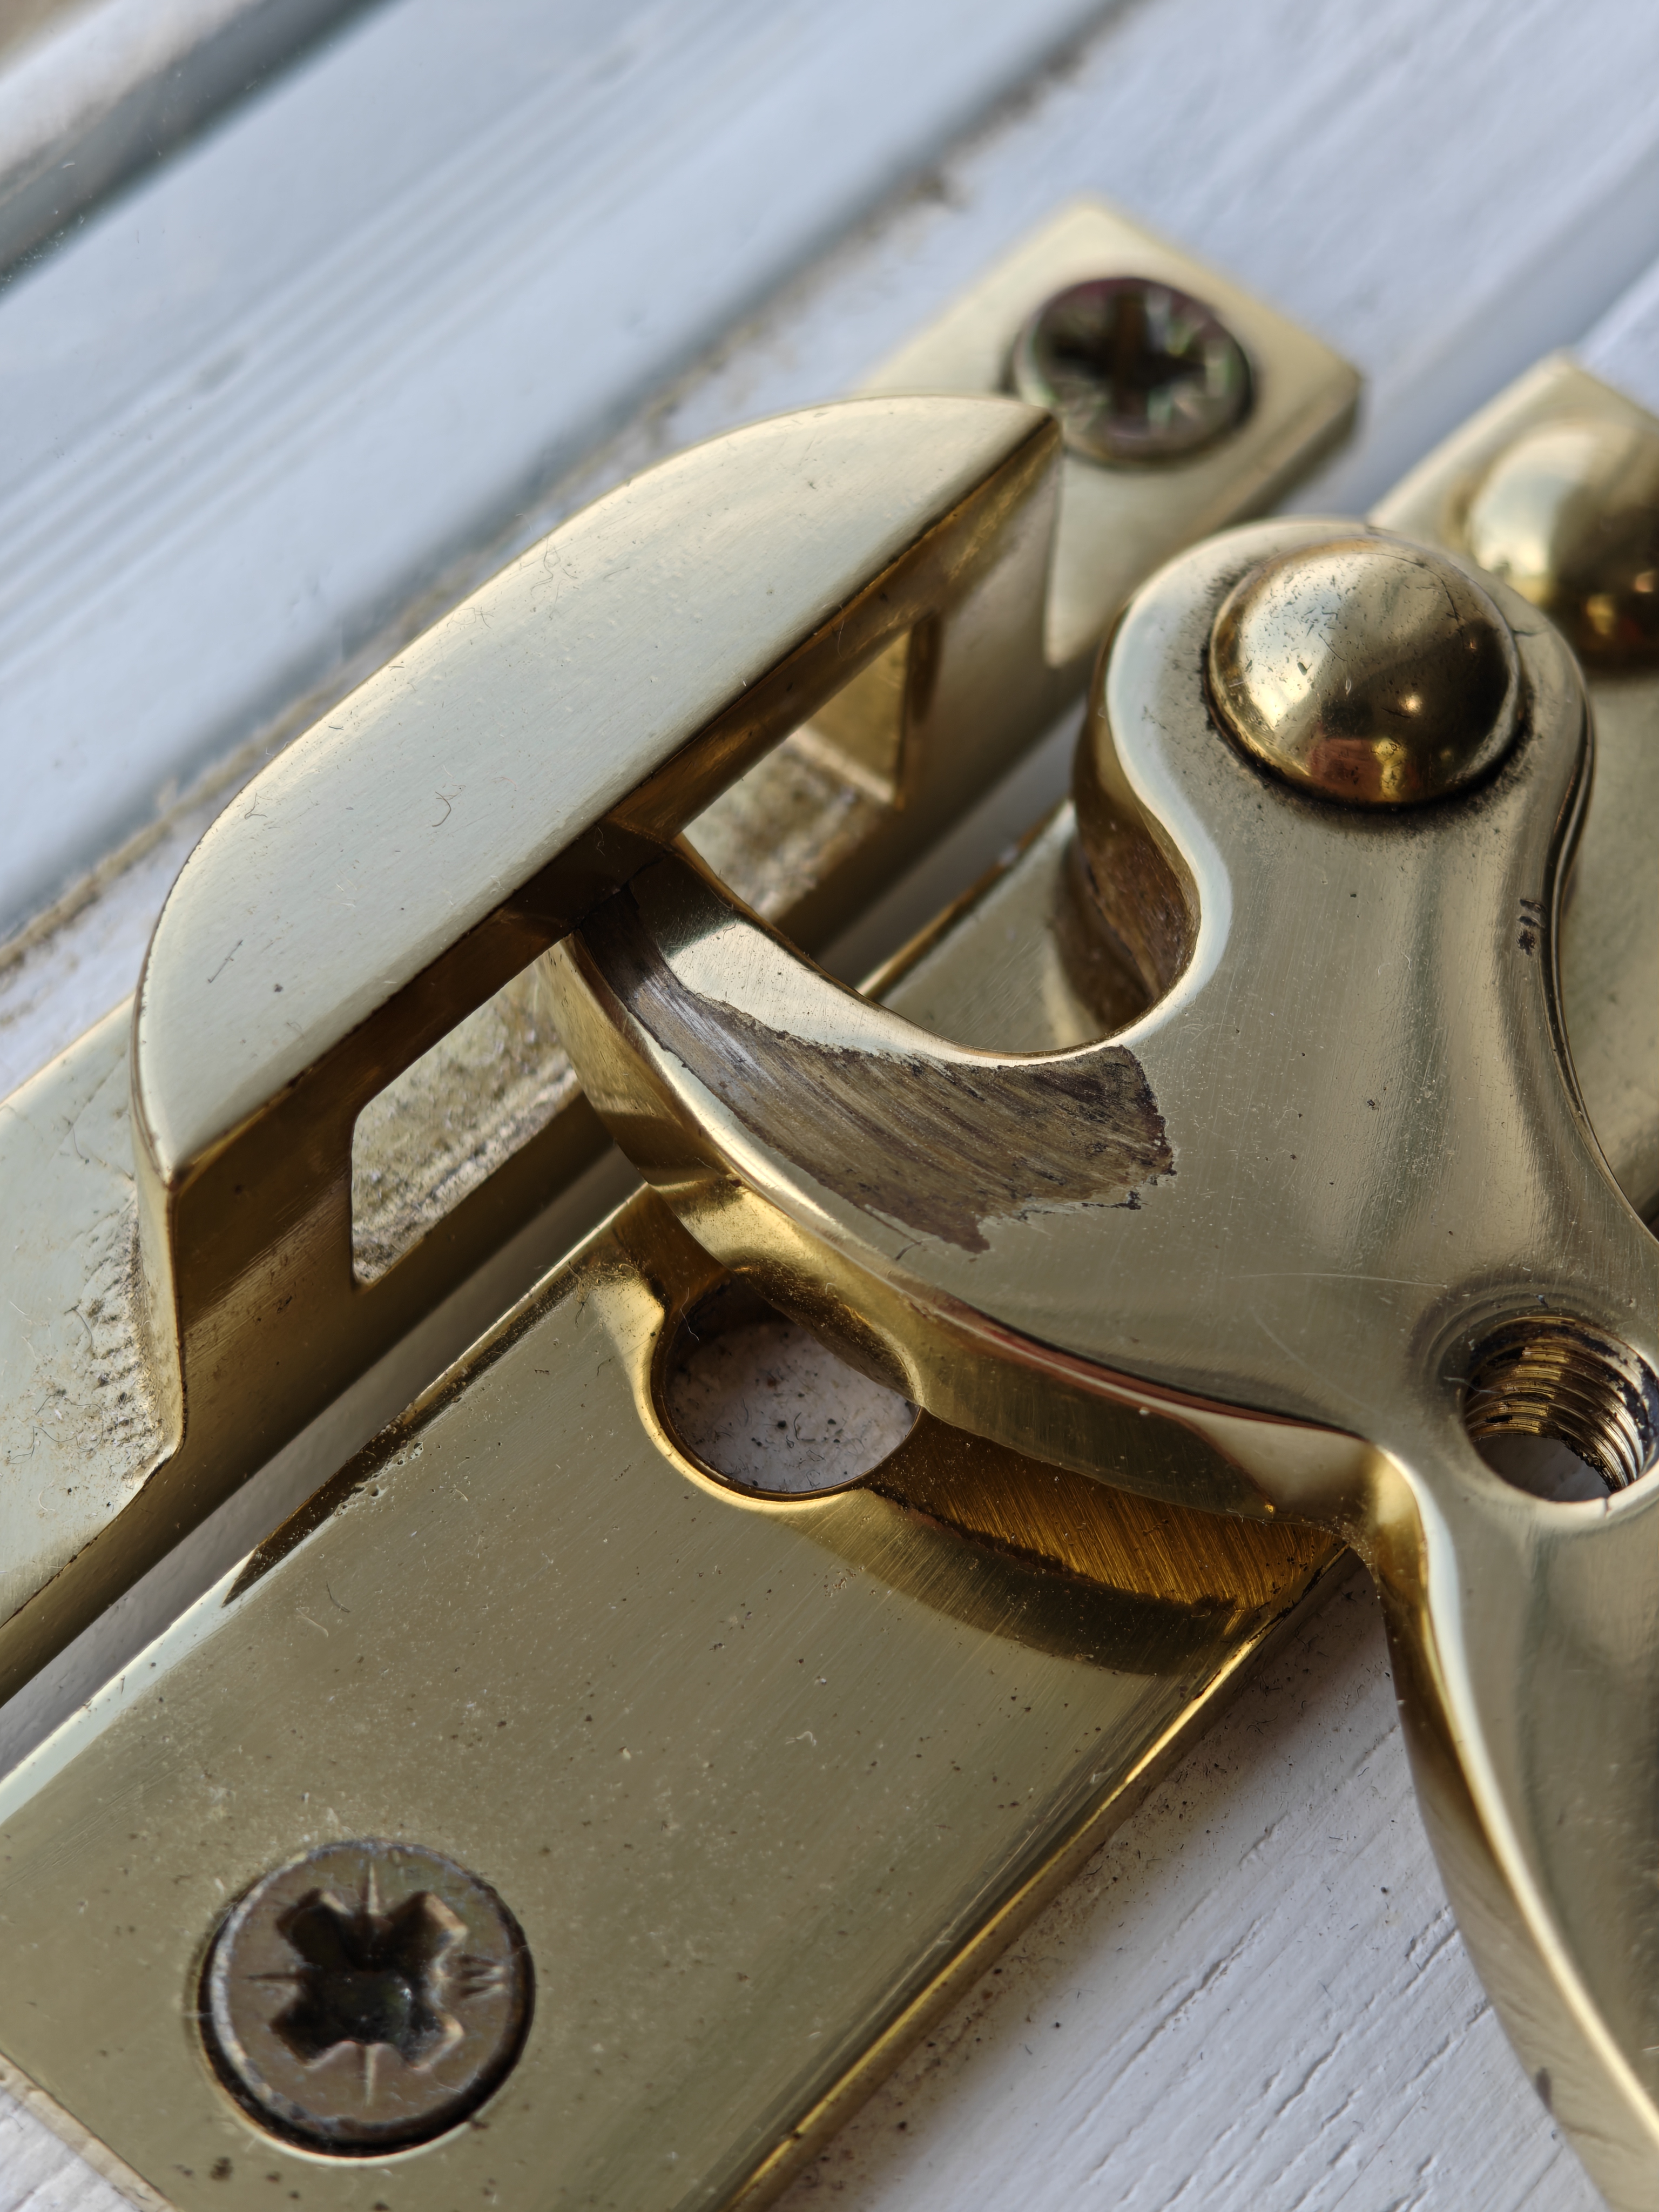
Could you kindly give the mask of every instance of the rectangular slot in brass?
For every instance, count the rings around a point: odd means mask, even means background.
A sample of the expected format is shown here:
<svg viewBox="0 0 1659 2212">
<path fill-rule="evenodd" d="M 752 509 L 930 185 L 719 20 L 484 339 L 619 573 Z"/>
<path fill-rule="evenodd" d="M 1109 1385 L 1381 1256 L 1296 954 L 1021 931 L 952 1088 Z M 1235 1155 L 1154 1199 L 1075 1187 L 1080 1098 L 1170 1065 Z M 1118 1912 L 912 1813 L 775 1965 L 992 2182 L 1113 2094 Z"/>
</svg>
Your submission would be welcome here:
<svg viewBox="0 0 1659 2212">
<path fill-rule="evenodd" d="M 353 1127 L 351 1165 L 352 1264 L 356 1280 L 368 1285 L 380 1279 L 514 1152 L 562 1117 L 575 1135 L 588 1121 L 579 1108 L 580 1084 L 558 1038 L 538 957 L 403 1071 L 361 1111 Z M 904 705 L 913 635 L 907 631 L 880 653 L 802 726 L 748 771 L 690 826 L 688 839 L 744 900 L 785 929 L 801 928 L 811 951 L 823 928 L 844 918 L 836 889 L 902 803 L 906 736 Z"/>
<path fill-rule="evenodd" d="M 415 1061 L 363 1108 L 354 1126 L 351 1153 L 353 1273 L 361 1283 L 374 1283 L 507 1157 L 558 1116 L 579 1093 L 574 1071 L 557 1041 L 541 964 L 538 958 Z"/>
</svg>

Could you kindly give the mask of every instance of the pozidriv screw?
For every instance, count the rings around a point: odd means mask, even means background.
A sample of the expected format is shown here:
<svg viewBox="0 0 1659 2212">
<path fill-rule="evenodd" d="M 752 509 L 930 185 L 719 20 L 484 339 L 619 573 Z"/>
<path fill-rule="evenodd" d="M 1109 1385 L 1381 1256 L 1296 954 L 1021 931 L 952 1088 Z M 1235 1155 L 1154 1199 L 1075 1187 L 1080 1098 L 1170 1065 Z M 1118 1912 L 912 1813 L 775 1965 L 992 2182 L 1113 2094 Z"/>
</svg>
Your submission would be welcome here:
<svg viewBox="0 0 1659 2212">
<path fill-rule="evenodd" d="M 202 1977 L 200 2016 L 207 2051 L 222 2081 L 252 2117 L 271 2133 L 311 2149 L 368 2155 L 419 2144 L 464 2121 L 501 2082 L 518 2056 L 529 2022 L 532 1990 L 530 1957 L 517 1923 L 493 1889 L 452 1860 L 416 1845 L 369 1840 L 325 1844 L 268 1873 L 240 1897 L 214 1935 Z"/>
<path fill-rule="evenodd" d="M 1110 465 L 1158 465 L 1186 458 L 1237 426 L 1252 404 L 1249 363 L 1236 337 L 1205 302 L 1170 285 L 1140 276 L 1089 279 L 1055 293 L 1029 319 L 1014 345 L 1011 374 L 1018 396 L 1055 414 L 1067 447 L 1089 459 Z"/>
</svg>

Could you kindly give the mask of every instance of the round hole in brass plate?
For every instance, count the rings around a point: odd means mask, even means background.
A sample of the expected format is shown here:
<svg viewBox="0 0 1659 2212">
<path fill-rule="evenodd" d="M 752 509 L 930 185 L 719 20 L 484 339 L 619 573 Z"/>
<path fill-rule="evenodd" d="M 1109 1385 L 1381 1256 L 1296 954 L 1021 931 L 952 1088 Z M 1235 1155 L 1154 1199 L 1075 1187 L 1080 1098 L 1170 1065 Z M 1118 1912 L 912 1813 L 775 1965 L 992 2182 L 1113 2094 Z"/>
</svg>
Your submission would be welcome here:
<svg viewBox="0 0 1659 2212">
<path fill-rule="evenodd" d="M 897 1449 L 915 1425 L 917 1409 L 908 1399 L 854 1368 L 811 1331 L 770 1306 L 738 1278 L 707 1297 L 681 1323 L 659 1370 L 659 1413 L 667 1428 L 699 1465 L 736 1489 L 757 1495 L 805 1495 L 841 1488 L 861 1480 Z"/>
</svg>

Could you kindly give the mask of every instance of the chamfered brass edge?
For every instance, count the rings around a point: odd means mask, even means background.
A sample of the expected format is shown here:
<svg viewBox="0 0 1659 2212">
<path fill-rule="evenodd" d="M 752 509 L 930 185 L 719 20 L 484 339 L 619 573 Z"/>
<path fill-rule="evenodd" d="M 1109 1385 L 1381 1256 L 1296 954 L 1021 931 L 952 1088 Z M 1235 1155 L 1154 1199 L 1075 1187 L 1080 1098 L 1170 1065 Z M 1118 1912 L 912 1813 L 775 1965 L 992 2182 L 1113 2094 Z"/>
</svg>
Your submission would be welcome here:
<svg viewBox="0 0 1659 2212">
<path fill-rule="evenodd" d="M 927 1987 L 908 2002 L 855 2067 L 802 2120 L 728 2202 L 729 2212 L 759 2212 L 778 2198 L 826 2142 L 901 2063 L 933 2025 L 956 2004 L 990 1962 L 1016 1940 L 1121 1826 L 1128 1820 L 1245 1686 L 1246 1670 L 1283 1643 L 1335 1595 L 1360 1563 L 1335 1541 L 1281 1613 L 1241 1642 L 1224 1668 L 1212 1676 L 1180 1718 L 1160 1735 L 1115 1787 L 1078 1820 L 1055 1847 L 1054 1855 L 1000 1902 L 979 1930 Z"/>
</svg>

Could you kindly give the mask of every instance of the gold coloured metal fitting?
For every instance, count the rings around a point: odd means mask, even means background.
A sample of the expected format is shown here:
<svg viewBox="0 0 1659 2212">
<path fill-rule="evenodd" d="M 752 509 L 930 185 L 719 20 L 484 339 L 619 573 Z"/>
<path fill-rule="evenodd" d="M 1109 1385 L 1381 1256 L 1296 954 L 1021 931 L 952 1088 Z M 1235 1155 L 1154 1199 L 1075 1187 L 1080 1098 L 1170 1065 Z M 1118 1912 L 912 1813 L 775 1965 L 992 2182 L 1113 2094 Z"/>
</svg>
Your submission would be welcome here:
<svg viewBox="0 0 1659 2212">
<path fill-rule="evenodd" d="M 0 1691 L 16 1687 L 230 1492 L 450 1298 L 604 1150 L 604 1134 L 545 1021 L 538 955 L 569 921 L 681 830 L 744 900 L 810 951 L 823 948 L 1078 701 L 1104 629 L 1139 580 L 1177 547 L 1271 501 L 1351 420 L 1358 378 L 1326 345 L 1186 253 L 1098 203 L 1075 203 L 1038 228 L 873 374 L 867 397 L 738 431 L 645 471 L 522 554 L 278 757 L 208 834 L 167 902 L 137 994 L 9 1100 L 0 1149 L 15 1262 L 0 1310 Z M 1129 270 L 1212 301 L 1262 370 L 1257 402 L 1235 434 L 1158 471 L 1109 471 L 1062 452 L 1054 423 L 1006 396 L 1008 351 L 1026 315 L 1059 288 L 1103 270 Z"/>
<path fill-rule="evenodd" d="M 1643 663 L 1659 656 L 1659 433 L 1647 424 L 1579 414 L 1540 422 L 1525 430 L 1494 460 L 1468 501 L 1464 533 L 1471 556 L 1555 619 L 1586 661 L 1613 666 Z"/>
<path fill-rule="evenodd" d="M 1589 731 L 1583 680 L 1561 636 L 1501 584 L 1466 601 L 1501 626 L 1461 694 L 1481 708 L 1471 750 L 1445 765 L 1443 803 L 1411 812 L 1299 804 L 1216 734 L 1205 678 L 1210 637 L 1231 593 L 1309 565 L 1354 665 L 1384 699 L 1401 653 L 1384 593 L 1331 593 L 1331 525 L 1285 522 L 1227 533 L 1170 563 L 1131 603 L 1101 671 L 1080 754 L 1082 844 L 1097 873 L 1112 861 L 1103 826 L 1146 854 L 1142 902 L 1180 910 L 1182 928 L 1147 934 L 1153 1005 L 1128 1027 L 1066 1052 L 1022 1055 L 947 1042 L 839 988 L 736 915 L 717 889 L 676 861 L 645 872 L 560 949 L 561 1023 L 596 1104 L 699 1239 L 784 1303 L 830 1294 L 872 1324 L 917 1403 L 1002 1444 L 1190 1505 L 1315 1521 L 1355 1545 L 1380 1582 L 1424 1811 L 1469 1947 L 1528 2070 L 1550 2073 L 1555 2111 L 1612 2201 L 1645 2212 L 1659 2152 L 1659 1987 L 1651 1980 L 1659 1819 L 1650 1781 L 1659 1712 L 1659 1483 L 1651 1474 L 1659 1358 L 1659 1247 L 1621 1193 L 1588 1127 L 1564 1044 L 1555 951 L 1564 873 L 1588 778 Z M 1486 1462 L 1468 1400 L 1493 1382 L 1493 1335 L 1526 1308 L 1573 1328 L 1572 1361 L 1533 1331 L 1527 1421 L 1608 1471 L 1588 1499 L 1537 1496 Z M 1469 621 L 1436 616 L 1433 557 L 1399 570 L 1437 736 L 1451 727 Z M 1356 575 L 1401 549 L 1350 525 L 1341 551 Z M 1529 741 L 1501 750 L 1519 660 Z"/>
<path fill-rule="evenodd" d="M 202 1945 L 287 1848 L 305 1790 L 317 1836 L 411 1835 L 487 1875 L 520 1920 L 539 1972 L 526 2048 L 487 2109 L 398 2162 L 394 2199 L 409 2212 L 447 2212 L 517 2171 L 554 2196 L 672 2212 L 693 2176 L 708 2206 L 763 2202 L 1161 1770 L 1340 1550 L 1330 1533 L 1296 1521 L 1195 1512 L 1001 1449 L 924 1414 L 882 1466 L 833 1493 L 763 1496 L 720 1478 L 677 1426 L 671 1377 L 684 1331 L 702 1335 L 729 1279 L 648 1191 L 599 1228 L 151 1655 L 71 1721 L 1 1793 L 0 2040 L 8 2058 L 191 2212 L 227 2212 L 284 2187 L 339 2212 L 366 2201 L 366 2166 L 274 2136 L 202 2063 Z M 1346 1245 L 1401 1259 L 1450 1172 L 1460 1232 L 1516 1151 L 1502 1090 L 1482 1095 L 1478 1134 L 1441 1153 L 1430 1131 L 1392 1180 L 1377 1155 L 1401 1137 L 1383 1068 L 1375 1110 L 1341 1088 L 1416 1033 L 1405 1021 L 1372 1037 L 1344 1006 L 1437 960 L 1420 1004 L 1442 1014 L 1413 1110 L 1427 1120 L 1470 1089 L 1463 1035 L 1494 976 L 1536 992 L 1555 949 L 1535 880 L 1482 908 L 1482 884 L 1437 875 L 1425 901 L 1405 876 L 1447 818 L 1502 803 L 1527 755 L 1502 762 L 1471 804 L 1383 817 L 1278 794 L 1206 720 L 1199 689 L 1194 743 L 1247 816 L 1224 868 L 1144 839 L 1118 887 L 1146 974 L 1104 985 L 1099 932 L 1076 961 L 1081 863 L 1066 807 L 1001 871 L 866 987 L 924 1054 L 944 1036 L 976 1044 L 970 1073 L 1027 1054 L 1076 1061 L 1107 1030 L 1134 1051 L 1169 1012 L 1147 996 L 1200 990 L 1230 904 L 1283 896 L 1278 969 L 1305 951 L 1313 1072 L 1272 1048 L 1284 1005 L 1252 1021 L 1237 982 L 1208 1000 L 1232 1123 L 1263 1133 L 1255 1152 L 1215 1157 L 1216 1090 L 1164 1100 L 1178 1176 L 1093 1224 L 1139 1239 L 1193 1175 L 1205 1246 L 1173 1288 L 1212 1287 L 1215 1334 L 1246 1340 L 1259 1314 L 1291 1349 L 1260 1343 L 1263 1376 L 1340 1352 L 1338 1380 L 1389 1407 L 1377 1370 L 1400 1334 L 1388 1301 L 1455 1280 L 1450 1241 L 1431 1266 L 1358 1263 Z M 1651 690 L 1639 682 L 1605 692 L 1588 868 L 1562 924 L 1563 1009 L 1592 1123 L 1638 1206 L 1659 1199 L 1652 1047 L 1632 1017 L 1653 908 L 1626 915 L 1628 828 L 1652 818 Z M 1638 1668 L 1643 1613 L 1605 1583 L 1594 1630 L 1540 1650 L 1534 1686 L 1570 1705 L 1520 1745 L 1526 1787 L 1618 1765 L 1636 1802 L 1580 1896 L 1620 1908 L 1654 1732 Z M 1551 1547 L 1523 1602 L 1471 1543 L 1472 1655 L 1498 1677 L 1580 1568 L 1600 1576 L 1601 1504 L 1544 1507 L 1491 1475 L 1490 1495 L 1571 1527 L 1579 1548 Z M 1559 1428 L 1592 1370 L 1585 1359 L 1494 1366 L 1513 1297 L 1435 1352 L 1454 1428 L 1497 1391 Z M 1314 884 L 1271 848 L 1286 815 L 1378 854 L 1374 879 L 1336 884 L 1322 965 L 1306 947 Z M 1203 1407 L 1141 1389 L 1122 1462 L 1201 1474 Z M 632 1133 L 675 1206 L 700 1196 L 695 1135 L 643 1085 Z M 709 951 L 718 1002 L 794 963 L 726 902 Z M 881 1357 L 877 1304 L 854 1314 L 799 1240 L 770 1255 L 778 1281 L 797 1259 L 816 1299 L 805 1318 Z M 1196 476 L 1242 458 L 1277 403 L 1267 386 L 1263 414 L 1191 471 L 1120 476 L 1068 460 L 1066 482 L 1197 496 Z M 1273 1273 L 1273 1240 L 1316 1226 L 1323 1204 L 1338 1258 L 1324 1275 Z M 1330 1434 L 1237 1413 L 1214 1419 L 1224 1443 L 1329 1450 Z M 1587 1661 L 1632 1622 L 1630 1678 L 1599 1700 L 1580 1686 Z M 1291 1131 L 1293 1085 L 1329 1082 L 1320 1159 Z M 1067 1362 L 1011 1385 L 1064 1431 Z M 1382 1528 L 1405 1576 L 1445 1528 L 1407 1516 Z M 1613 1444 L 1641 1409 L 1603 1366 L 1596 1419 Z M 709 1196 L 709 1242 L 747 1206 L 741 1163 Z M 1127 1308 L 1161 1328 L 1172 1283 L 1144 1269 Z M 1199 678 L 1214 594 L 1179 633 L 1180 669 Z M 1091 812 L 1082 840 L 1094 869 L 1113 853 L 1111 817 Z M 1638 2159 L 1617 2203 L 1651 2212 L 1651 2165 Z M 1610 1500 L 1610 1518 L 1644 1535 L 1641 1483 Z M 1246 1263 L 1226 1273 L 1215 1242 L 1237 1213 Z M 1555 2074 L 1557 2111 L 1578 2122 L 1583 2081 Z M 1125 840 L 1145 791 L 1105 789 Z M 1659 2039 L 1641 2017 L 1616 2022 L 1622 2045 Z M 990 1328 L 972 1357 L 994 1367 L 1009 1344 Z M 1460 1747 L 1423 1739 L 1452 1785 Z M 1617 1328 L 1579 1327 L 1580 1350 L 1612 1346 Z M 79 1907 L 119 1890 L 118 1925 Z M 1544 1351 L 1554 1315 L 1529 1322 L 1527 1347 Z"/>
<path fill-rule="evenodd" d="M 1447 796 L 1487 772 L 1510 745 L 1517 726 L 1521 671 L 1511 632 L 1486 592 L 1443 554 L 1370 533 L 1281 552 L 1244 576 L 1221 605 L 1208 644 L 1211 693 L 1227 727 L 1245 750 L 1288 781 L 1329 799 L 1369 806 L 1407 806 Z"/>
</svg>

